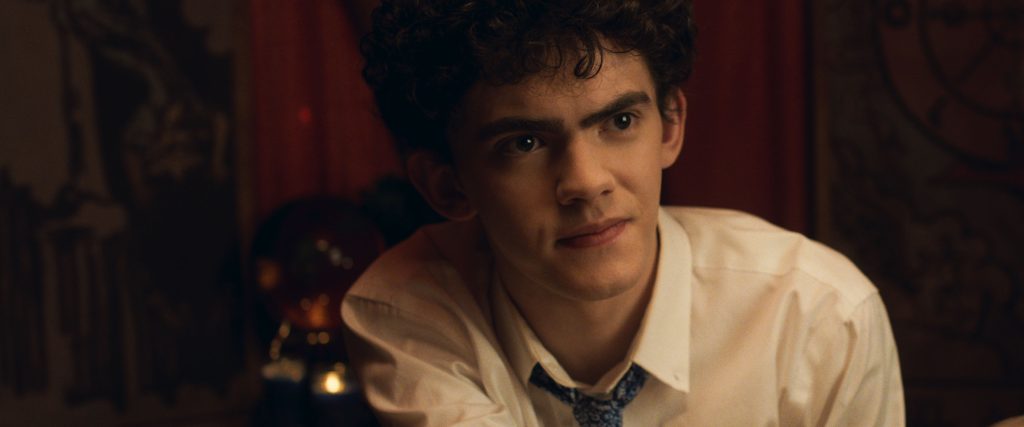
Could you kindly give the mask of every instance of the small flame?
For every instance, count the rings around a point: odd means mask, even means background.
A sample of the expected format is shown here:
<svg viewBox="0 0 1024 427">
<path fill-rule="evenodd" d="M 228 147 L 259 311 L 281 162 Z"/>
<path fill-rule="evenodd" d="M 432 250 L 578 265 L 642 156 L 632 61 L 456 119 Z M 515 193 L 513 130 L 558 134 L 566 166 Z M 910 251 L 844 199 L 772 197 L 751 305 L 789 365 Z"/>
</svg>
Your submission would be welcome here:
<svg viewBox="0 0 1024 427">
<path fill-rule="evenodd" d="M 338 372 L 332 371 L 325 374 L 323 381 L 323 390 L 330 394 L 338 394 L 344 391 L 345 385 L 341 376 Z"/>
</svg>

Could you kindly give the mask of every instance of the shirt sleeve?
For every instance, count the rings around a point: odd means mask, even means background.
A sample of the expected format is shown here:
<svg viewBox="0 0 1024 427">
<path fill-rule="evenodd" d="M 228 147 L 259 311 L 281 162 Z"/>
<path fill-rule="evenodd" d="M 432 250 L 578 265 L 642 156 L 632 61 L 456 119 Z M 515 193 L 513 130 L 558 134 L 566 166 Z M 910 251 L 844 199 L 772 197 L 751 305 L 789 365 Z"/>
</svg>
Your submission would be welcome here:
<svg viewBox="0 0 1024 427">
<path fill-rule="evenodd" d="M 905 426 L 905 413 L 903 387 L 896 347 L 889 320 L 884 306 L 878 294 L 874 294 L 862 303 L 854 312 L 849 326 L 852 345 L 846 371 L 842 377 L 833 410 L 829 414 L 827 425 L 862 426 Z"/>
<path fill-rule="evenodd" d="M 472 331 L 453 312 L 440 309 L 432 310 L 428 307 L 427 314 L 418 317 L 387 304 L 349 295 L 342 304 L 342 315 L 347 327 L 345 339 L 349 357 L 369 402 L 382 424 L 400 426 L 514 426 L 524 424 L 513 415 L 516 409 L 498 402 L 517 402 L 510 389 L 485 378 L 481 368 L 481 359 L 491 356 L 476 348 Z"/>
<path fill-rule="evenodd" d="M 797 402 L 802 403 L 788 409 L 803 412 L 790 419 L 803 418 L 797 425 L 847 426 L 905 426 L 905 413 L 903 389 L 897 351 L 886 310 L 878 294 L 874 293 L 859 304 L 844 321 L 824 321 L 813 326 L 809 334 L 804 357 L 806 371 L 792 388 L 794 397 L 801 395 L 804 399 L 791 399 L 790 403 Z"/>
</svg>

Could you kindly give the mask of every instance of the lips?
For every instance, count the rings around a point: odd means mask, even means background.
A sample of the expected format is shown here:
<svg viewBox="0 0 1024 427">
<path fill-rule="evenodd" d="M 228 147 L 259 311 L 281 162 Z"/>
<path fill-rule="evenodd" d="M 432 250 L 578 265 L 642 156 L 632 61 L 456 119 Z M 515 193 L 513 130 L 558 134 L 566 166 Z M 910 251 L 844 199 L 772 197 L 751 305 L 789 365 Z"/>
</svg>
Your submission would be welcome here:
<svg viewBox="0 0 1024 427">
<path fill-rule="evenodd" d="M 580 249 L 600 246 L 613 242 L 624 230 L 629 221 L 625 219 L 614 219 L 589 224 L 572 230 L 557 240 L 557 244 L 564 247 Z"/>
</svg>

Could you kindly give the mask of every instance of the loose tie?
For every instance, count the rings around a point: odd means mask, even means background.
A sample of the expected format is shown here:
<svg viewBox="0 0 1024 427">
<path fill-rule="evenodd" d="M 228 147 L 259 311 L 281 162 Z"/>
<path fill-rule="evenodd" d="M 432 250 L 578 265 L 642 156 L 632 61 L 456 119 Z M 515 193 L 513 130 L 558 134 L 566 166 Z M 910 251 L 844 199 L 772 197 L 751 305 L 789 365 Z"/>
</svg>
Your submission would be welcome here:
<svg viewBox="0 0 1024 427">
<path fill-rule="evenodd" d="M 609 399 L 599 399 L 588 396 L 582 393 L 577 389 L 563 386 L 555 382 L 540 365 L 536 364 L 533 369 L 530 378 L 530 383 L 545 390 L 572 407 L 573 414 L 580 427 L 621 427 L 624 407 L 634 399 L 647 379 L 648 373 L 637 365 L 633 364 L 612 391 Z"/>
</svg>

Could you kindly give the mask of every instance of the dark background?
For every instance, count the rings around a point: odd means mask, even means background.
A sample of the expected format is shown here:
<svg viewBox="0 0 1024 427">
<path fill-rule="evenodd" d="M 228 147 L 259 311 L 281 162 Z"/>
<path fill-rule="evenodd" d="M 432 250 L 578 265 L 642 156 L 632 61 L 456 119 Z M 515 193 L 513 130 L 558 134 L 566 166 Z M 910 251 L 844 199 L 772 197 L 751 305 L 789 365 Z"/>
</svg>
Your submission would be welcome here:
<svg viewBox="0 0 1024 427">
<path fill-rule="evenodd" d="M 259 370 L 268 354 L 257 334 L 262 311 L 245 256 L 256 226 L 283 204 L 308 196 L 331 195 L 362 203 L 380 178 L 402 173 L 387 135 L 372 113 L 372 98 L 359 77 L 360 62 L 356 44 L 373 1 L 180 0 L 160 1 L 11 0 L 0 3 L 0 298 L 0 425 L 248 425 L 262 391 Z M 680 162 L 665 173 L 665 203 L 740 208 L 822 240 L 851 257 L 879 287 L 889 311 L 901 357 L 910 426 L 979 426 L 1024 413 L 1024 21 L 1024 5 L 1010 0 L 844 0 L 749 2 L 696 0 L 700 56 L 687 91 L 690 109 L 686 143 Z"/>
</svg>

